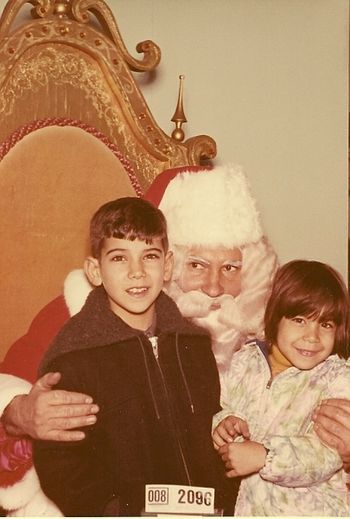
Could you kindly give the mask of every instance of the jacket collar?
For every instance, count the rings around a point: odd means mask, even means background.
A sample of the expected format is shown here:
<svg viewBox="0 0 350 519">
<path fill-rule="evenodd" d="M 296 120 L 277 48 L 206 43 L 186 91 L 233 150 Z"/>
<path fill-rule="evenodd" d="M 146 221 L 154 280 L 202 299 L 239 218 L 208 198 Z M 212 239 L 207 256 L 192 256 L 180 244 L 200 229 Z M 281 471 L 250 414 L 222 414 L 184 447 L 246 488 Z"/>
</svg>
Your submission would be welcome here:
<svg viewBox="0 0 350 519">
<path fill-rule="evenodd" d="M 110 310 L 107 295 L 103 286 L 99 286 L 90 293 L 81 311 L 70 319 L 57 336 L 44 358 L 41 368 L 54 358 L 71 351 L 105 346 L 143 335 L 142 331 L 134 330 Z M 191 323 L 183 317 L 173 300 L 162 291 L 156 300 L 157 330 L 157 335 L 176 333 L 190 335 L 209 335 L 205 330 Z"/>
</svg>

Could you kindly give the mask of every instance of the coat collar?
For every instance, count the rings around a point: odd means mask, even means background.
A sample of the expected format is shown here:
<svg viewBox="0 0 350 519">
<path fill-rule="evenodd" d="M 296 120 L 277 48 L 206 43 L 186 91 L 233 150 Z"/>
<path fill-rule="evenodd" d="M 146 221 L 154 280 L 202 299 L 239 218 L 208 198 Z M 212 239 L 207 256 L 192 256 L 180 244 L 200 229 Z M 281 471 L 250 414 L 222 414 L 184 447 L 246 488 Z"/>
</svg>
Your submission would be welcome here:
<svg viewBox="0 0 350 519">
<path fill-rule="evenodd" d="M 103 286 L 99 286 L 90 293 L 81 311 L 70 319 L 59 333 L 46 354 L 41 365 L 41 370 L 51 361 L 58 356 L 72 351 L 105 346 L 134 338 L 139 335 L 143 335 L 143 332 L 132 328 L 112 312 L 109 305 L 107 295 Z M 187 319 L 183 318 L 178 308 L 172 299 L 162 291 L 156 300 L 157 330 L 157 335 L 176 333 L 190 335 L 209 335 L 205 330 L 191 323 Z"/>
</svg>

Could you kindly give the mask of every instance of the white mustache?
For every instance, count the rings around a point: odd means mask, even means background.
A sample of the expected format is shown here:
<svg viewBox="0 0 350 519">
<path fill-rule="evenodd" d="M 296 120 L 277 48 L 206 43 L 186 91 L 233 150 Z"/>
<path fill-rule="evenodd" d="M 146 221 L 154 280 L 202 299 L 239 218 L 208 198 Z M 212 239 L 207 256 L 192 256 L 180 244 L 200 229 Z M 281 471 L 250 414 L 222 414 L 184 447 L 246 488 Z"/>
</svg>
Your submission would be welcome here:
<svg viewBox="0 0 350 519">
<path fill-rule="evenodd" d="M 197 317 L 206 317 L 210 312 L 222 308 L 229 301 L 233 301 L 233 296 L 226 294 L 213 298 L 201 292 L 195 290 L 187 292 L 182 292 L 179 288 L 174 295 L 174 293 L 169 293 L 169 295 L 173 296 L 183 316 L 188 318 Z"/>
<path fill-rule="evenodd" d="M 214 298 L 202 292 L 195 290 L 184 293 L 174 280 L 170 285 L 167 290 L 168 295 L 173 298 L 183 316 L 194 320 L 208 317 L 215 314 L 217 321 L 229 329 L 234 329 L 240 332 L 245 332 L 253 333 L 261 329 L 258 325 L 262 318 L 261 309 L 256 314 L 256 320 L 248 317 L 243 310 L 241 295 L 234 297 L 228 294 L 224 294 Z"/>
</svg>

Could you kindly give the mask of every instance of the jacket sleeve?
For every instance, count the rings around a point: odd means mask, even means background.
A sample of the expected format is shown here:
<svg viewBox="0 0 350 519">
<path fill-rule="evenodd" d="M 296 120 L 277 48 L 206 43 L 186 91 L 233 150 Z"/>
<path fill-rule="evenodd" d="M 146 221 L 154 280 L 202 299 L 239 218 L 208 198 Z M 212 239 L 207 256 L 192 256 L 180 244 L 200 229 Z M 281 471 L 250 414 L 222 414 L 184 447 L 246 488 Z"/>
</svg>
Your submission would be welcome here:
<svg viewBox="0 0 350 519">
<path fill-rule="evenodd" d="M 333 474 L 342 468 L 343 463 L 337 451 L 322 444 L 313 429 L 313 423 L 310 423 L 306 434 L 292 437 L 278 436 L 270 436 L 263 444 L 269 450 L 265 465 L 260 472 L 262 478 L 283 486 L 306 486 L 329 479 Z M 350 399 L 350 364 L 348 360 L 345 365 L 341 364 L 336 374 L 328 385 L 327 391 L 322 395 L 322 399 L 329 398 L 339 398 Z"/>
<path fill-rule="evenodd" d="M 279 485 L 289 487 L 304 487 L 327 480 L 336 472 L 342 468 L 342 461 L 337 451 L 327 447 L 320 442 L 315 433 L 312 432 L 306 435 L 293 437 L 281 436 L 272 436 L 264 441 L 264 445 L 268 452 L 266 459 L 265 465 L 259 472 L 260 476 L 264 479 Z"/>
<path fill-rule="evenodd" d="M 55 503 L 65 516 L 102 516 L 106 505 L 113 496 L 112 482 L 102 458 L 98 456 L 99 450 L 96 446 L 99 442 L 94 434 L 90 432 L 85 439 L 79 442 L 67 444 L 50 442 L 34 441 L 34 461 L 42 489 L 46 495 Z"/>
<path fill-rule="evenodd" d="M 221 377 L 221 387 L 220 402 L 222 410 L 220 411 L 213 417 L 212 430 L 216 428 L 219 423 L 227 417 L 233 415 L 246 421 L 246 416 L 244 412 L 245 404 L 245 396 L 249 390 L 249 389 L 246 383 L 247 377 L 245 377 L 245 367 L 249 361 L 245 351 L 241 349 L 241 351 L 234 353 L 232 363 L 229 370 Z"/>
<path fill-rule="evenodd" d="M 108 467 L 108 462 L 103 456 L 108 456 L 105 438 L 97 420 L 96 425 L 85 428 L 86 436 L 84 440 L 76 442 L 63 442 L 33 441 L 34 462 L 43 491 L 59 508 L 65 516 L 101 516 L 107 503 L 113 496 L 113 479 Z M 58 385 L 59 389 L 82 391 L 81 376 L 79 372 L 79 363 L 68 354 L 53 361 L 46 367 L 44 371 L 60 371 L 62 375 L 61 380 Z"/>
</svg>

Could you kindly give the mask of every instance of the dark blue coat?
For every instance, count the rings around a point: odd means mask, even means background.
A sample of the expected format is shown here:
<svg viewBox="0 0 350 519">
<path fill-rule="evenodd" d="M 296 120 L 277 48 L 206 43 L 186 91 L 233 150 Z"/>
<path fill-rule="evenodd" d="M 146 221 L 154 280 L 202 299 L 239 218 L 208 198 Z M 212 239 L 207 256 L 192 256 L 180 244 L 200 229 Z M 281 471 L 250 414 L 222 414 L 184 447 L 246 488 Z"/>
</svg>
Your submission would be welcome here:
<svg viewBox="0 0 350 519">
<path fill-rule="evenodd" d="M 212 445 L 211 434 L 212 416 L 220 409 L 219 400 L 220 391 L 218 373 L 209 338 L 206 332 L 185 320 L 172 300 L 162 292 L 157 300 L 156 306 L 159 358 L 155 358 L 150 341 L 144 334 L 131 328 L 110 310 L 104 289 L 100 287 L 92 292 L 81 312 L 72 318 L 60 332 L 43 361 L 41 372 L 59 371 L 63 374 L 58 388 L 88 393 L 100 407 L 96 424 L 88 428 L 85 441 L 67 443 L 37 441 L 34 445 L 34 460 L 43 490 L 60 508 L 65 515 L 83 516 L 120 515 L 139 515 L 144 505 L 145 484 L 153 483 L 213 486 L 217 489 L 217 504 L 221 505 L 225 487 L 224 468 Z"/>
</svg>

